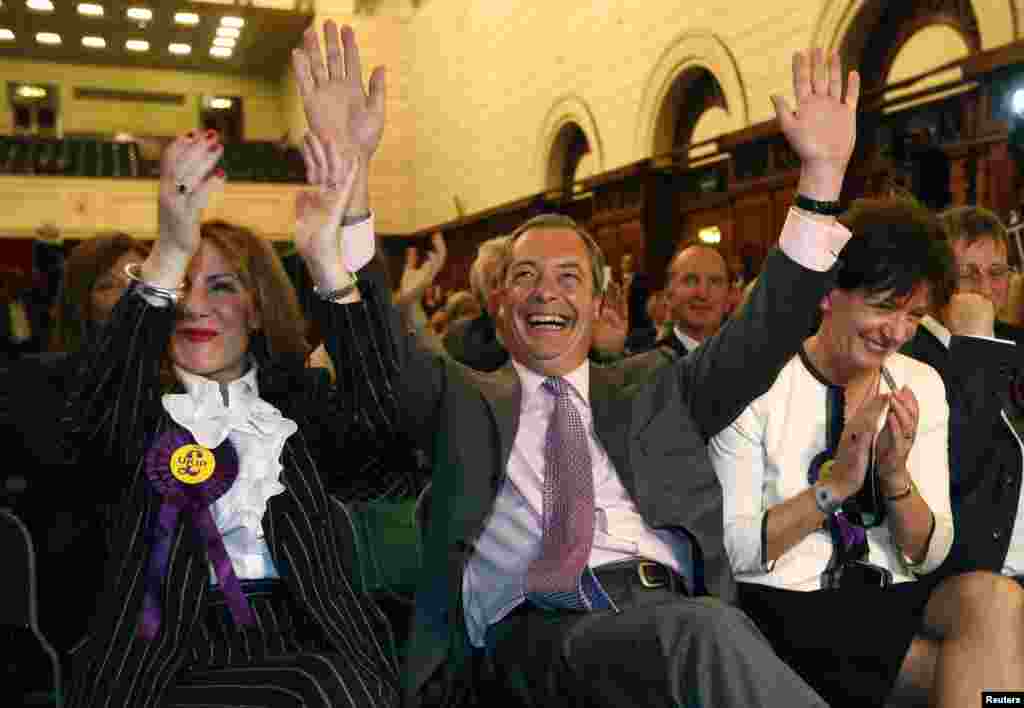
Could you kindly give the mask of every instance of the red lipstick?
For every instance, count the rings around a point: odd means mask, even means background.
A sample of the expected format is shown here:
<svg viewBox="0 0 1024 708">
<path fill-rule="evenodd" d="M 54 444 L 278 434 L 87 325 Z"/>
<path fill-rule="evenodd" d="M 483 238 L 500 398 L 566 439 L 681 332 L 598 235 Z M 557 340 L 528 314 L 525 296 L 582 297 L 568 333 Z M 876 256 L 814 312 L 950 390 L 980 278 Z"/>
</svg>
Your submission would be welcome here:
<svg viewBox="0 0 1024 708">
<path fill-rule="evenodd" d="M 210 341 L 218 335 L 218 331 L 200 328 L 183 328 L 177 333 L 191 342 L 200 343 Z"/>
</svg>

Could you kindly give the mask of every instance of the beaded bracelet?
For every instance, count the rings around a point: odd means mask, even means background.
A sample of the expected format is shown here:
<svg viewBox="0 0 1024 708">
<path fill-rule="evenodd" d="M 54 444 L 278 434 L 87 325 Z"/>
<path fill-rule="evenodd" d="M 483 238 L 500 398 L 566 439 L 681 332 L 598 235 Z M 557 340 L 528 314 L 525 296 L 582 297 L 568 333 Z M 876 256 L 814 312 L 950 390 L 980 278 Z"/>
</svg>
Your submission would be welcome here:
<svg viewBox="0 0 1024 708">
<path fill-rule="evenodd" d="M 135 262 L 126 264 L 124 269 L 125 275 L 132 281 L 136 283 L 140 291 L 143 296 L 154 296 L 168 301 L 173 304 L 177 303 L 184 288 L 184 283 L 180 284 L 177 288 L 167 288 L 149 283 L 142 278 L 140 273 L 141 263 Z"/>
</svg>

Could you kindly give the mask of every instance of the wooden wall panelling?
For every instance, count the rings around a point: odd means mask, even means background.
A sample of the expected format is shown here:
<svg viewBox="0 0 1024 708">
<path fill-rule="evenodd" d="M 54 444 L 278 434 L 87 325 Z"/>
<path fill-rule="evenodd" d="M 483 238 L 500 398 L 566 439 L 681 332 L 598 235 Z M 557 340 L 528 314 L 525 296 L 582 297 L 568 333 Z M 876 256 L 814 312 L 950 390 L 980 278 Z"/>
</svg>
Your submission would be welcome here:
<svg viewBox="0 0 1024 708">
<path fill-rule="evenodd" d="M 772 192 L 751 194 L 736 199 L 733 206 L 733 227 L 734 246 L 732 250 L 736 260 L 741 263 L 746 277 L 751 278 L 759 272 L 770 247 L 777 235 L 775 228 L 775 207 Z"/>
</svg>

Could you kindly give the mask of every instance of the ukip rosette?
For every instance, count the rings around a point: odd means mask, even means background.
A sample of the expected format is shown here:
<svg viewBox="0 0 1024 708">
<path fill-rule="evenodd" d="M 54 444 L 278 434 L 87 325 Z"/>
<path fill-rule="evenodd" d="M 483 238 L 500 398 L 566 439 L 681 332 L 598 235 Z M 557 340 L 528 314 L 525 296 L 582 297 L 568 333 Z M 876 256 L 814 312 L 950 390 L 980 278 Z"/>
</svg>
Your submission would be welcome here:
<svg viewBox="0 0 1024 708">
<path fill-rule="evenodd" d="M 147 452 L 144 463 L 146 476 L 161 501 L 157 514 L 150 524 L 147 536 L 151 552 L 145 582 L 145 591 L 139 625 L 139 635 L 146 639 L 153 639 L 159 631 L 161 616 L 161 593 L 167 570 L 172 539 L 179 523 L 188 523 L 199 534 L 236 624 L 251 624 L 253 620 L 251 608 L 243 593 L 210 510 L 210 506 L 230 489 L 239 474 L 239 460 L 233 445 L 226 439 L 213 449 L 197 444 L 191 432 L 172 422 L 166 431 L 158 436 Z"/>
</svg>

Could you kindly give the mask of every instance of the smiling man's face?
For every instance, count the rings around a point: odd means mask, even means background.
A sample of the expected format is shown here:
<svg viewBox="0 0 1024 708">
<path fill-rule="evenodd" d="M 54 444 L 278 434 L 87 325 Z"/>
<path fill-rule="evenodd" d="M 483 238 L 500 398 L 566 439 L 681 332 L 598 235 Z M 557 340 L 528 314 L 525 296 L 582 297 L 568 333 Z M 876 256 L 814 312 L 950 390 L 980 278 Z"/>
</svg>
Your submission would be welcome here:
<svg viewBox="0 0 1024 708">
<path fill-rule="evenodd" d="M 587 357 L 591 344 L 594 322 L 598 316 L 602 301 L 593 281 L 591 256 L 582 238 L 572 229 L 561 227 L 536 227 L 518 236 L 512 248 L 512 256 L 500 288 L 496 293 L 496 323 L 503 342 L 513 359 L 544 376 L 562 376 L 579 367 Z"/>
</svg>

